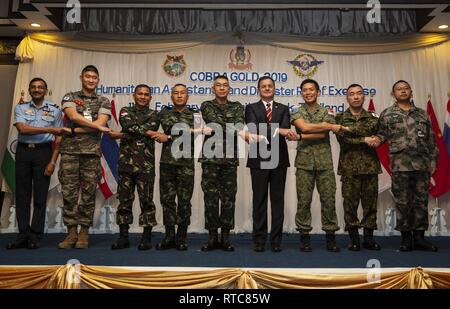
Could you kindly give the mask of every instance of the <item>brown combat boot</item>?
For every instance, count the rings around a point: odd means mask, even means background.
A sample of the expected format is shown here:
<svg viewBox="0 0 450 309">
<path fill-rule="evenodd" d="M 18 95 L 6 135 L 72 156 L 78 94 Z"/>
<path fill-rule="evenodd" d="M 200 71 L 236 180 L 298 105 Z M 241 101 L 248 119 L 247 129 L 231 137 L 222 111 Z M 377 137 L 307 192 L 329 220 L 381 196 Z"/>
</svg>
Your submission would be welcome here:
<svg viewBox="0 0 450 309">
<path fill-rule="evenodd" d="M 78 238 L 77 229 L 77 225 L 72 225 L 74 226 L 67 226 L 68 232 L 67 236 L 66 237 L 63 241 L 58 244 L 58 248 L 60 249 L 64 249 L 73 248 L 77 242 Z"/>
<path fill-rule="evenodd" d="M 78 236 L 78 240 L 75 245 L 75 248 L 80 249 L 84 249 L 88 248 L 89 244 L 89 235 L 88 237 L 89 226 L 84 226 L 82 225 L 80 229 L 80 232 Z"/>
</svg>

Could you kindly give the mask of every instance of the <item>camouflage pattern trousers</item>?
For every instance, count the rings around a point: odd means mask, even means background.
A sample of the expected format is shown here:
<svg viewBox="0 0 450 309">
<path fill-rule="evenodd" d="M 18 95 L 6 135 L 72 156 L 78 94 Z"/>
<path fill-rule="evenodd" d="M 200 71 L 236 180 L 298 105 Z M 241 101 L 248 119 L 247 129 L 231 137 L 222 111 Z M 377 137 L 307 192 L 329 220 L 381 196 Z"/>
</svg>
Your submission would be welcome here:
<svg viewBox="0 0 450 309">
<path fill-rule="evenodd" d="M 365 175 L 342 175 L 341 179 L 342 185 L 343 206 L 344 210 L 345 230 L 352 228 L 366 228 L 374 230 L 377 229 L 377 209 L 378 187 L 378 174 L 367 174 Z M 357 212 L 360 201 L 363 211 L 363 217 L 360 222 L 358 218 Z"/>
<path fill-rule="evenodd" d="M 119 172 L 118 196 L 119 204 L 116 215 L 117 224 L 133 224 L 133 204 L 135 197 L 135 189 L 137 186 L 141 212 L 139 216 L 139 225 L 144 227 L 153 226 L 157 224 L 155 216 L 155 206 L 153 199 L 154 182 L 155 178 L 154 171 L 144 173 L 133 173 Z"/>
<path fill-rule="evenodd" d="M 392 172 L 392 191 L 397 212 L 397 221 L 396 230 L 401 231 L 428 230 L 428 191 L 430 178 L 430 174 L 425 171 L 412 171 L 408 172 Z"/>
<path fill-rule="evenodd" d="M 189 226 L 191 214 L 191 199 L 193 194 L 194 182 L 194 166 L 185 166 L 161 163 L 160 166 L 160 199 L 163 210 L 163 224 L 166 226 L 173 226 L 177 225 L 182 226 Z"/>
<path fill-rule="evenodd" d="M 322 170 L 309 170 L 297 169 L 296 174 L 297 200 L 296 226 L 298 231 L 305 233 L 312 231 L 311 220 L 311 203 L 315 184 L 320 195 L 321 209 L 321 215 L 322 229 L 325 231 L 335 231 L 339 230 L 335 206 L 335 200 L 336 184 L 334 172 L 332 169 Z"/>
<path fill-rule="evenodd" d="M 202 164 L 202 175 L 201 186 L 204 194 L 205 216 L 205 228 L 209 230 L 214 229 L 222 228 L 230 230 L 234 228 L 235 201 L 237 190 L 237 167 L 217 164 Z"/>
<path fill-rule="evenodd" d="M 85 154 L 79 155 L 61 154 L 60 166 L 58 175 L 61 186 L 63 201 L 63 221 L 66 226 L 80 225 L 87 226 L 92 225 L 95 206 L 95 197 L 97 184 L 101 176 L 101 172 L 100 157 L 96 155 Z M 81 195 L 79 199 L 80 190 Z"/>
</svg>

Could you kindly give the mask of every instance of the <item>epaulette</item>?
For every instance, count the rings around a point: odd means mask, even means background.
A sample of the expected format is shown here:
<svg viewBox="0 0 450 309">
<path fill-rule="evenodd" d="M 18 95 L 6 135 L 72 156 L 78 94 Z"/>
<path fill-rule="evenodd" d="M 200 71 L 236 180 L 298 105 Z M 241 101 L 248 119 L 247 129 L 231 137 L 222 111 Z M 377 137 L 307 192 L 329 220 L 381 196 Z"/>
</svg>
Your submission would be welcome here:
<svg viewBox="0 0 450 309">
<path fill-rule="evenodd" d="M 60 109 L 59 105 L 56 104 L 52 102 L 48 101 L 47 100 L 47 104 L 48 104 L 58 109 Z"/>
</svg>

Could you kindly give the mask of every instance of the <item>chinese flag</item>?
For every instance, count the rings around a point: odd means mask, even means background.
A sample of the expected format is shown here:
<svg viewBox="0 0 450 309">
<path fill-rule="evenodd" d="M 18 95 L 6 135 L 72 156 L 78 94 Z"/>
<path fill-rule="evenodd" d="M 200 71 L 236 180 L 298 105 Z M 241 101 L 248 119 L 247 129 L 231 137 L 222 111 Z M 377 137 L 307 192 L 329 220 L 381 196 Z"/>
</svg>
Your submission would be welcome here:
<svg viewBox="0 0 450 309">
<path fill-rule="evenodd" d="M 390 165 L 389 156 L 389 152 L 388 143 L 386 142 L 377 147 L 376 151 L 379 159 L 381 163 L 389 175 L 391 175 Z M 375 108 L 374 103 L 372 97 L 369 104 L 368 109 L 369 112 L 375 113 Z"/>
<path fill-rule="evenodd" d="M 450 190 L 450 159 L 447 153 L 447 151 L 443 136 L 439 127 L 432 104 L 430 99 L 427 104 L 427 113 L 431 120 L 432 128 L 434 132 L 436 143 L 439 150 L 439 155 L 435 172 L 432 176 L 430 188 L 430 192 L 432 196 L 437 197 L 441 196 Z"/>
</svg>

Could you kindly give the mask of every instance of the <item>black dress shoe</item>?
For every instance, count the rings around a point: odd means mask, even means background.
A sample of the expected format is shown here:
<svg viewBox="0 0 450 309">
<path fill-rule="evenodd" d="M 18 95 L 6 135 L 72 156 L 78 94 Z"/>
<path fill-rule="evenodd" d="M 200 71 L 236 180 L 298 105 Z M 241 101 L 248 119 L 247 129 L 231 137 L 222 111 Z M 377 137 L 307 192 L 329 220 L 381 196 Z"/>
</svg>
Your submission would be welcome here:
<svg viewBox="0 0 450 309">
<path fill-rule="evenodd" d="M 254 249 L 255 252 L 264 252 L 265 250 L 265 246 L 262 244 L 255 244 Z"/>
<path fill-rule="evenodd" d="M 7 244 L 6 247 L 7 250 L 16 249 L 27 248 L 28 244 L 28 239 L 26 238 L 19 238 L 14 241 Z"/>
<path fill-rule="evenodd" d="M 273 244 L 271 247 L 271 251 L 274 252 L 281 252 L 282 250 L 281 246 L 277 244 Z"/>
<path fill-rule="evenodd" d="M 40 248 L 40 244 L 39 241 L 35 240 L 29 240 L 27 247 L 29 249 L 36 249 Z"/>
</svg>

